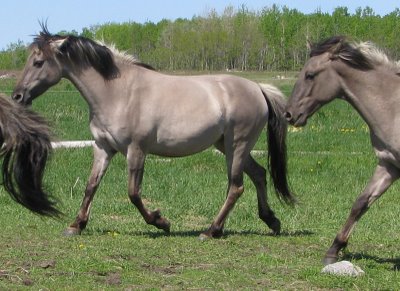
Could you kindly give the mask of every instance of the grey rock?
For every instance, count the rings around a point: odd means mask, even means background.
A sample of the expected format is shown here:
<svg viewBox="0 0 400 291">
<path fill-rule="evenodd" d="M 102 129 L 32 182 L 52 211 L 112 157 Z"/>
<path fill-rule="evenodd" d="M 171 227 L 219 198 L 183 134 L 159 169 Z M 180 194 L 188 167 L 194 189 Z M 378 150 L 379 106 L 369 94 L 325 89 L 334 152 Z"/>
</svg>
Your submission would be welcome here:
<svg viewBox="0 0 400 291">
<path fill-rule="evenodd" d="M 341 261 L 336 263 L 327 265 L 322 269 L 321 273 L 323 273 L 342 276 L 352 276 L 354 277 L 361 276 L 366 273 L 359 267 L 352 264 L 351 262 L 347 261 Z"/>
</svg>

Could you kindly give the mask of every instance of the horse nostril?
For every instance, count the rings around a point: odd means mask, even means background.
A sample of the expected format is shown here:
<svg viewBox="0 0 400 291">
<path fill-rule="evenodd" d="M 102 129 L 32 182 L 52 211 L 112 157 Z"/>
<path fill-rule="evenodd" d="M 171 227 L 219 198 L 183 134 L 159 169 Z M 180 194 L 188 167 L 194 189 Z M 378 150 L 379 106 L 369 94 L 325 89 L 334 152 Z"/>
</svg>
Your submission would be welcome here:
<svg viewBox="0 0 400 291">
<path fill-rule="evenodd" d="M 285 111 L 284 116 L 288 122 L 289 121 L 292 119 L 292 116 L 290 112 L 286 112 Z"/>
<path fill-rule="evenodd" d="M 12 95 L 12 99 L 18 103 L 21 103 L 23 100 L 23 95 L 20 93 L 16 93 Z"/>
</svg>

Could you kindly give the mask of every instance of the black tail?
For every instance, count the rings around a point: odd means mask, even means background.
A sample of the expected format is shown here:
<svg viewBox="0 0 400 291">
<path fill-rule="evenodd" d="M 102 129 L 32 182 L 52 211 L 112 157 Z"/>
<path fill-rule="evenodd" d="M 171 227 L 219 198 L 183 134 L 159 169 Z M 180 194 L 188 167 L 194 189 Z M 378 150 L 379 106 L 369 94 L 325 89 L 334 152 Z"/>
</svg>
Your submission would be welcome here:
<svg viewBox="0 0 400 291">
<path fill-rule="evenodd" d="M 269 170 L 278 198 L 290 205 L 294 205 L 296 201 L 294 194 L 290 191 L 287 178 L 287 162 L 286 145 L 287 123 L 283 115 L 285 108 L 285 100 L 281 92 L 276 88 L 270 85 L 263 85 L 260 86 L 267 102 L 269 111 L 269 115 L 267 135 L 268 141 L 268 149 Z"/>
<path fill-rule="evenodd" d="M 0 97 L 0 146 L 1 144 L 0 156 L 3 157 L 2 171 L 3 185 L 6 190 L 14 200 L 33 212 L 42 215 L 55 217 L 61 214 L 55 206 L 55 202 L 50 195 L 44 191 L 42 181 L 47 160 L 51 151 L 50 130 L 44 119 L 30 110 L 19 105 L 1 96 Z"/>
</svg>

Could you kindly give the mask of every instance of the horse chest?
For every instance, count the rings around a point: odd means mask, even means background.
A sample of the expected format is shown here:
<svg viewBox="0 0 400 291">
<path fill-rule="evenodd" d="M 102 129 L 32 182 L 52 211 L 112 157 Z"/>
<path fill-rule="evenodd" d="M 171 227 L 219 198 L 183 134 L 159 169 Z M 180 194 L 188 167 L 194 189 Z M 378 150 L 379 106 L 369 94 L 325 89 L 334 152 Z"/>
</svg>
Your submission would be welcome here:
<svg viewBox="0 0 400 291">
<path fill-rule="evenodd" d="M 386 129 L 386 130 L 376 127 L 372 127 L 370 132 L 370 136 L 371 144 L 373 147 L 375 154 L 380 161 L 385 161 L 400 168 L 400 135 L 395 131 Z"/>
<path fill-rule="evenodd" d="M 110 147 L 122 153 L 126 152 L 127 148 L 129 144 L 129 137 L 127 133 L 127 129 L 124 127 L 114 128 L 92 120 L 90 124 L 90 129 L 93 136 L 97 143 L 99 143 L 103 145 L 107 145 L 107 147 Z"/>
<path fill-rule="evenodd" d="M 396 166 L 396 167 L 400 168 L 400 149 L 397 149 L 397 147 L 390 147 L 392 146 L 385 144 L 384 146 L 381 142 L 378 146 L 377 144 L 373 142 L 375 154 L 380 161 L 384 161 Z"/>
</svg>

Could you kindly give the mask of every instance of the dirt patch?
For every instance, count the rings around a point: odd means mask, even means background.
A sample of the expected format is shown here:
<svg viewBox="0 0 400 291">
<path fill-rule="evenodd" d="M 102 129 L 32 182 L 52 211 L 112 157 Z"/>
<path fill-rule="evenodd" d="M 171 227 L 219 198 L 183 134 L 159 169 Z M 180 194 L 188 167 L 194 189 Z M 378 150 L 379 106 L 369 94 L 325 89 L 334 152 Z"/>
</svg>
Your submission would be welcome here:
<svg viewBox="0 0 400 291">
<path fill-rule="evenodd" d="M 156 266 L 148 264 L 142 264 L 141 267 L 152 272 L 159 273 L 168 276 L 174 275 L 182 273 L 183 267 L 182 265 L 178 264 L 166 266 Z"/>
<path fill-rule="evenodd" d="M 14 79 L 18 78 L 18 77 L 20 73 L 20 71 L 10 70 L 0 70 L 0 80 L 3 79 Z"/>
<path fill-rule="evenodd" d="M 54 260 L 45 260 L 40 262 L 39 262 L 38 266 L 44 269 L 50 268 L 54 268 L 56 264 L 56 261 Z"/>
<path fill-rule="evenodd" d="M 0 270 L 0 281 L 4 280 L 10 282 L 10 283 L 21 284 L 21 283 L 26 286 L 31 286 L 35 283 L 34 282 L 28 275 L 29 275 L 29 271 L 28 271 L 21 267 L 22 268 L 18 268 L 15 270 Z"/>
<path fill-rule="evenodd" d="M 97 279 L 97 281 L 110 285 L 114 286 L 121 285 L 122 281 L 121 278 L 121 274 L 118 272 L 102 272 L 92 271 L 94 272 L 89 272 L 89 274 L 93 274 L 98 276 L 101 277 Z"/>
<path fill-rule="evenodd" d="M 121 283 L 121 274 L 119 273 L 111 273 L 107 275 L 105 279 L 105 283 L 108 285 L 120 285 Z"/>
</svg>

